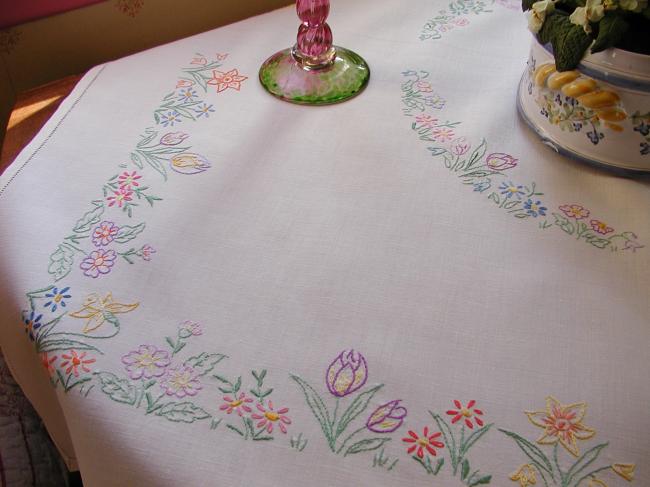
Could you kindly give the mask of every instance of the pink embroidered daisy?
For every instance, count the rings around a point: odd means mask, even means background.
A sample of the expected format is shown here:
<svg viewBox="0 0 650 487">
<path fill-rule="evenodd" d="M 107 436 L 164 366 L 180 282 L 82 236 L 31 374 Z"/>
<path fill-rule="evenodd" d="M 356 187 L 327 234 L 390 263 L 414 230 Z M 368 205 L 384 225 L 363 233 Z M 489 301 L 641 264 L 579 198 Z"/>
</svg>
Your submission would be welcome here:
<svg viewBox="0 0 650 487">
<path fill-rule="evenodd" d="M 68 354 L 62 354 L 63 361 L 59 365 L 65 369 L 65 373 L 68 374 L 73 373 L 77 378 L 79 375 L 79 368 L 81 368 L 83 372 L 87 373 L 91 371 L 86 365 L 93 363 L 97 360 L 93 358 L 86 358 L 87 352 L 83 352 L 77 355 L 77 351 L 72 349 Z"/>
<path fill-rule="evenodd" d="M 111 207 L 115 205 L 122 209 L 124 202 L 131 202 L 133 193 L 128 187 L 122 187 L 118 190 L 113 192 L 112 196 L 107 197 L 107 201 L 109 202 L 108 206 Z"/>
<path fill-rule="evenodd" d="M 114 250 L 104 250 L 100 249 L 91 252 L 88 256 L 84 258 L 79 267 L 84 271 L 84 275 L 91 277 L 96 278 L 101 274 L 106 274 L 110 272 L 116 258 L 116 254 Z"/>
<path fill-rule="evenodd" d="M 138 175 L 136 170 L 129 174 L 129 172 L 125 171 L 118 177 L 118 182 L 120 189 L 125 189 L 129 190 L 132 187 L 139 187 L 138 179 L 141 179 L 142 176 Z"/>
<path fill-rule="evenodd" d="M 59 356 L 55 355 L 51 356 L 49 352 L 41 352 L 41 362 L 43 366 L 48 373 L 51 377 L 56 371 L 54 364 L 58 357 Z"/>
<path fill-rule="evenodd" d="M 589 210 L 580 205 L 574 204 L 569 205 L 563 205 L 558 207 L 567 217 L 574 218 L 577 220 L 589 217 L 590 212 Z"/>
<path fill-rule="evenodd" d="M 434 139 L 440 142 L 446 142 L 451 140 L 455 137 L 454 130 L 444 127 L 438 127 L 433 129 L 431 134 Z"/>
<path fill-rule="evenodd" d="M 228 395 L 223 396 L 224 404 L 220 406 L 220 410 L 224 411 L 228 414 L 231 414 L 234 410 L 241 418 L 244 413 L 249 413 L 253 410 L 246 404 L 254 402 L 252 398 L 246 397 L 245 393 L 241 392 L 238 396 L 233 397 Z"/>
<path fill-rule="evenodd" d="M 590 222 L 591 226 L 593 230 L 600 234 L 605 235 L 614 231 L 614 229 L 610 227 L 604 222 L 598 220 L 592 219 Z"/>
<path fill-rule="evenodd" d="M 119 227 L 112 222 L 108 221 L 102 221 L 99 225 L 94 231 L 92 237 L 92 241 L 95 246 L 105 246 L 112 242 L 119 231 Z"/>
<path fill-rule="evenodd" d="M 426 115 L 419 115 L 415 117 L 416 123 L 421 125 L 424 126 L 430 127 L 430 128 L 436 125 L 438 121 L 439 120 L 429 115 L 424 114 Z"/>
<path fill-rule="evenodd" d="M 286 434 L 287 430 L 285 425 L 291 424 L 291 420 L 285 414 L 290 410 L 286 408 L 275 410 L 274 409 L 272 401 L 268 401 L 268 406 L 265 408 L 262 403 L 257 403 L 257 409 L 263 414 L 252 414 L 252 419 L 260 420 L 257 424 L 257 428 L 266 428 L 266 430 L 269 434 L 273 432 L 274 424 L 276 422 L 282 433 Z"/>
</svg>

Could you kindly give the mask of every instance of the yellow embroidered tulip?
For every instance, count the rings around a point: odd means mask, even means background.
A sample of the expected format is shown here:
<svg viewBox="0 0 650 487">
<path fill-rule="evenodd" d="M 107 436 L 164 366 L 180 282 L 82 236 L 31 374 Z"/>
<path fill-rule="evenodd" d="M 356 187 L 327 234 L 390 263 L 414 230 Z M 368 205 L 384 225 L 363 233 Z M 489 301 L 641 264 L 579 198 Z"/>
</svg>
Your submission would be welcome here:
<svg viewBox="0 0 650 487">
<path fill-rule="evenodd" d="M 182 153 L 172 157 L 170 161 L 172 169 L 177 172 L 188 175 L 197 174 L 203 172 L 212 166 L 210 164 L 204 156 L 193 153 Z"/>
<path fill-rule="evenodd" d="M 70 316 L 81 319 L 87 320 L 82 330 L 84 334 L 98 329 L 107 321 L 111 322 L 115 314 L 126 313 L 131 311 L 138 307 L 140 303 L 128 304 L 124 304 L 115 302 L 110 291 L 103 299 L 97 294 L 92 294 L 87 297 L 82 308 L 80 310 L 70 313 Z"/>
<path fill-rule="evenodd" d="M 634 477 L 635 464 L 626 464 L 616 463 L 612 465 L 612 470 L 617 474 L 623 478 L 628 481 L 632 481 Z"/>
<path fill-rule="evenodd" d="M 531 485 L 535 485 L 537 482 L 535 470 L 533 466 L 529 464 L 524 464 L 515 472 L 509 477 L 512 481 L 519 482 L 520 487 L 526 487 Z"/>
<path fill-rule="evenodd" d="M 525 412 L 531 423 L 543 429 L 543 433 L 537 441 L 540 444 L 555 444 L 558 442 L 570 453 L 575 456 L 579 456 L 579 449 L 576 440 L 585 440 L 594 436 L 596 432 L 592 429 L 585 427 L 582 422 L 586 412 L 586 403 L 576 403 L 567 405 L 563 405 L 556 399 L 549 395 L 546 401 L 546 410 L 530 412 Z"/>
</svg>

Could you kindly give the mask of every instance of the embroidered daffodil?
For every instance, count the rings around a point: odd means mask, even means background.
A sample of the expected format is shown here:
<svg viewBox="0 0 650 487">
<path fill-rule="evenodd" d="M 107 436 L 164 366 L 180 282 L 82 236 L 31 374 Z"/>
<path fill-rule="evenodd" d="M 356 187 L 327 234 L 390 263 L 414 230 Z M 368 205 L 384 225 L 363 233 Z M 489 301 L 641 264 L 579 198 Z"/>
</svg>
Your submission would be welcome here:
<svg viewBox="0 0 650 487">
<path fill-rule="evenodd" d="M 623 478 L 628 481 L 632 481 L 634 477 L 634 473 L 636 465 L 634 464 L 626 464 L 616 463 L 612 465 L 612 470 L 617 474 Z"/>
<path fill-rule="evenodd" d="M 533 466 L 529 464 L 523 464 L 517 471 L 510 475 L 510 479 L 515 482 L 519 482 L 520 487 L 526 487 L 537 484 L 536 474 L 535 470 Z"/>
<path fill-rule="evenodd" d="M 606 483 L 603 481 L 595 477 L 594 477 L 590 479 L 588 484 L 587 487 L 608 487 Z"/>
<path fill-rule="evenodd" d="M 82 330 L 84 334 L 99 329 L 106 321 L 113 322 L 115 314 L 126 313 L 131 311 L 138 307 L 140 303 L 128 304 L 124 304 L 115 302 L 110 291 L 103 298 L 94 293 L 88 296 L 84 302 L 83 306 L 80 310 L 70 313 L 70 316 L 81 319 L 87 320 Z"/>
<path fill-rule="evenodd" d="M 555 444 L 559 442 L 568 452 L 575 456 L 579 456 L 579 449 L 576 440 L 585 440 L 594 436 L 596 432 L 592 429 L 586 427 L 582 422 L 586 413 L 586 403 L 576 403 L 565 405 L 561 404 L 558 400 L 551 396 L 546 399 L 546 409 L 541 411 L 527 412 L 525 413 L 532 424 L 543 429 L 543 433 L 537 441 L 540 444 Z"/>
</svg>

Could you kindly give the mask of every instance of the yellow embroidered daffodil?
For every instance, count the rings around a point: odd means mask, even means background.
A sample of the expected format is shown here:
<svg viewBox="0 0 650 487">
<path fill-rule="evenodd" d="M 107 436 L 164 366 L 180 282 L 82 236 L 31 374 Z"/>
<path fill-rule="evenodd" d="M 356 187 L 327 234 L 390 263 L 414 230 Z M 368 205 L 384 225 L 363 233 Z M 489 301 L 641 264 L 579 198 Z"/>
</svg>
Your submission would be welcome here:
<svg viewBox="0 0 650 487">
<path fill-rule="evenodd" d="M 531 485 L 535 485 L 537 482 L 535 470 L 533 466 L 529 464 L 524 464 L 515 472 L 509 477 L 512 481 L 519 482 L 520 487 L 526 487 Z"/>
<path fill-rule="evenodd" d="M 626 464 L 616 463 L 612 465 L 612 470 L 617 474 L 623 478 L 628 481 L 632 481 L 634 477 L 635 464 Z"/>
<path fill-rule="evenodd" d="M 595 477 L 594 477 L 589 480 L 588 487 L 608 487 L 606 483 L 603 481 Z"/>
<path fill-rule="evenodd" d="M 555 444 L 558 442 L 570 453 L 575 456 L 579 456 L 579 449 L 576 440 L 585 440 L 594 436 L 596 432 L 592 429 L 586 427 L 582 422 L 586 412 L 586 403 L 578 403 L 563 405 L 554 397 L 550 396 L 546 400 L 546 409 L 542 411 L 525 412 L 531 423 L 543 429 L 543 433 L 537 441 L 540 444 Z"/>
<path fill-rule="evenodd" d="M 115 302 L 110 292 L 103 298 L 98 295 L 93 293 L 87 297 L 82 308 L 80 310 L 70 313 L 70 316 L 81 319 L 87 320 L 82 330 L 83 333 L 88 333 L 101 327 L 112 315 L 130 312 L 139 306 L 139 303 L 129 304 L 124 304 Z"/>
</svg>

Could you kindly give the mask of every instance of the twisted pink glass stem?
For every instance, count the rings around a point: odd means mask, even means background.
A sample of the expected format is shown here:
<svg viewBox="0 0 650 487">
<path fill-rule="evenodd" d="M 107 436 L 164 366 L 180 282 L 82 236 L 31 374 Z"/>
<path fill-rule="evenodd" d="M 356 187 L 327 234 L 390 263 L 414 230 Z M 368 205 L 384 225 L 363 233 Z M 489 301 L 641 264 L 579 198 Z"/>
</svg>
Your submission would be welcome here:
<svg viewBox="0 0 650 487">
<path fill-rule="evenodd" d="M 303 57 L 315 60 L 328 56 L 332 48 L 333 39 L 332 32 L 326 21 L 329 14 L 330 6 L 330 0 L 296 0 L 296 8 L 298 16 L 302 22 L 299 28 L 297 39 L 296 48 L 299 54 Z"/>
</svg>

